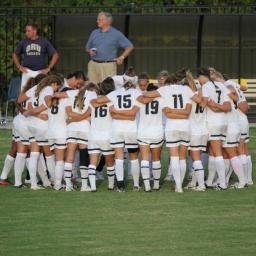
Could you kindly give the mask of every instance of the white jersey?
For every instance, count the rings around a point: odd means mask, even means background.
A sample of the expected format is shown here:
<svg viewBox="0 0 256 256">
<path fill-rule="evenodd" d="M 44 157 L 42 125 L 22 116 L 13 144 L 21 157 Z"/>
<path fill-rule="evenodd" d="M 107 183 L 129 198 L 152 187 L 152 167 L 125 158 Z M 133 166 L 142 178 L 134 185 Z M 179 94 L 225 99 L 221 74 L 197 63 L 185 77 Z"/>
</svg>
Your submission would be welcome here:
<svg viewBox="0 0 256 256">
<path fill-rule="evenodd" d="M 207 132 L 206 115 L 206 109 L 199 104 L 193 101 L 192 104 L 192 109 L 189 117 L 190 123 L 191 134 L 203 134 L 201 135 L 209 133 Z"/>
<path fill-rule="evenodd" d="M 67 137 L 67 129 L 66 120 L 67 118 L 66 109 L 68 99 L 59 99 L 59 100 L 58 104 L 55 105 L 50 108 L 48 108 L 48 138 L 51 139 L 59 139 L 59 138 L 63 139 Z"/>
<path fill-rule="evenodd" d="M 80 110 L 78 106 L 76 103 L 76 99 L 77 95 L 74 97 L 69 98 L 67 102 L 67 106 L 71 106 L 72 107 L 72 111 L 79 114 L 83 114 L 88 110 L 90 103 L 91 100 L 97 98 L 97 96 L 95 92 L 90 91 L 86 91 L 84 95 L 83 104 L 82 110 L 81 108 Z M 88 120 L 80 120 L 82 121 L 74 122 L 73 122 L 67 125 L 68 132 L 69 131 L 80 131 L 87 132 L 87 134 L 90 130 L 90 124 Z M 79 92 L 78 90 L 77 93 Z"/>
<path fill-rule="evenodd" d="M 165 106 L 164 105 L 164 99 L 159 97 L 150 102 L 146 104 L 139 103 L 140 110 L 139 113 L 139 119 L 138 132 L 137 137 L 140 139 L 150 139 L 152 138 L 163 139 L 163 132 L 164 134 L 163 128 L 162 111 Z"/>
<path fill-rule="evenodd" d="M 167 85 L 162 87 L 161 87 L 157 90 L 161 96 L 162 97 L 163 97 L 165 101 L 166 107 L 173 109 L 185 109 L 187 104 L 192 104 L 191 98 L 194 96 L 194 92 L 187 86 L 179 85 Z M 167 118 L 166 123 L 165 129 L 166 131 L 175 130 L 188 130 L 189 128 L 189 120 L 187 119 L 173 119 Z"/>
<path fill-rule="evenodd" d="M 108 103 L 105 105 L 103 105 L 99 107 L 94 107 L 90 105 L 91 109 L 92 109 L 91 116 L 91 123 L 90 134 L 89 139 L 94 140 L 109 140 L 110 138 L 112 126 L 112 117 L 111 117 L 109 109 L 112 104 L 113 103 Z"/>
<path fill-rule="evenodd" d="M 228 95 L 231 92 L 222 84 L 223 83 L 207 81 L 202 87 L 202 96 L 212 100 L 213 101 L 219 104 L 223 104 L 225 102 L 230 102 L 230 99 Z M 227 123 L 227 118 L 226 113 L 222 112 L 216 112 L 212 111 L 209 107 L 206 107 L 207 123 L 209 124 L 213 124 L 213 126 L 223 125 Z"/>
<path fill-rule="evenodd" d="M 117 90 L 122 88 L 125 82 L 123 76 L 121 75 L 115 75 L 117 76 L 113 76 L 112 78 L 114 81 L 115 89 Z"/>
<path fill-rule="evenodd" d="M 141 94 L 137 89 L 131 88 L 127 90 L 123 88 L 110 92 L 107 96 L 117 110 L 131 110 L 134 106 L 138 106 L 138 102 L 136 100 Z M 132 132 L 130 131 L 136 132 L 137 128 L 136 120 L 132 121 L 128 120 L 115 120 L 114 118 L 113 122 L 113 126 L 114 130 Z"/>
</svg>

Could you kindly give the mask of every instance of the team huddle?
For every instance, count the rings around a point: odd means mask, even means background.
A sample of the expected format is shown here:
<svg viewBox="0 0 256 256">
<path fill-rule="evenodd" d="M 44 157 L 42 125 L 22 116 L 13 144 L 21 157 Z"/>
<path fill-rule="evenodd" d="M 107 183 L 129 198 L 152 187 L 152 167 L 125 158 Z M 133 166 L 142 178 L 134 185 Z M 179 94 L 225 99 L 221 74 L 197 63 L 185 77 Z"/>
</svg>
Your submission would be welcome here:
<svg viewBox="0 0 256 256">
<path fill-rule="evenodd" d="M 161 167 L 161 154 L 164 146 L 169 150 L 169 167 L 165 180 L 175 180 L 175 192 L 182 193 L 187 169 L 187 154 L 191 163 L 191 180 L 186 187 L 197 191 L 205 191 L 207 187 L 225 191 L 230 185 L 229 179 L 234 171 L 237 181 L 230 186 L 240 189 L 252 184 L 252 161 L 248 151 L 249 133 L 249 126 L 247 117 L 248 105 L 239 84 L 232 81 L 213 68 L 199 68 L 196 75 L 197 83 L 189 70 L 181 69 L 170 75 L 164 71 L 159 73 L 158 84 L 150 83 L 148 73 L 141 73 L 137 76 L 133 68 L 129 68 L 124 75 L 108 77 L 98 84 L 89 82 L 82 72 L 77 71 L 65 78 L 58 74 L 39 74 L 34 78 L 30 78 L 22 89 L 17 101 L 19 113 L 13 120 L 13 135 L 12 154 L 7 155 L 0 180 L 5 181 L 14 164 L 15 187 L 19 188 L 23 187 L 23 174 L 26 164 L 32 189 L 36 190 L 48 187 L 58 190 L 72 191 L 76 189 L 74 178 L 79 165 L 81 184 L 81 191 L 97 191 L 96 176 L 98 163 L 106 166 L 109 190 L 125 191 L 125 156 L 129 156 L 129 167 L 128 174 L 132 176 L 134 192 L 140 190 L 140 175 L 142 178 L 145 193 L 160 189 Z M 206 179 L 205 169 L 208 169 L 208 175 Z"/>
</svg>

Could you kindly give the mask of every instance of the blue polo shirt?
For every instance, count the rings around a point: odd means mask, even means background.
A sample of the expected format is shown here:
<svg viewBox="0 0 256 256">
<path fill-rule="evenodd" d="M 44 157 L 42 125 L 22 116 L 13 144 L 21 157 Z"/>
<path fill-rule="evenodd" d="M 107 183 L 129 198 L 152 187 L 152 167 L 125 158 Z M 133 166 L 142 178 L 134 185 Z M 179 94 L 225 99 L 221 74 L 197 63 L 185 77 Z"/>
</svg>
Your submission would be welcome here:
<svg viewBox="0 0 256 256">
<path fill-rule="evenodd" d="M 110 61 L 117 57 L 117 52 L 119 48 L 121 48 L 125 49 L 133 46 L 131 42 L 118 30 L 112 27 L 108 30 L 108 31 L 104 32 L 99 28 L 94 30 L 91 34 L 88 40 L 86 45 L 86 49 L 96 48 L 97 50 L 96 55 L 92 57 L 91 58 L 91 59 L 101 61 Z"/>
</svg>

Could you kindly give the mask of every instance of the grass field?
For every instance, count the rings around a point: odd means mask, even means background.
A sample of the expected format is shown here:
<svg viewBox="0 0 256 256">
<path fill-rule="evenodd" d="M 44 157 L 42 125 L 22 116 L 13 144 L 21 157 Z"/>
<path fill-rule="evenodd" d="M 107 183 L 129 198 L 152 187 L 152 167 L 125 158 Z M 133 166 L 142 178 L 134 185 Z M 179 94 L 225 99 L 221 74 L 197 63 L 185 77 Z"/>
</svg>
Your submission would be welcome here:
<svg viewBox="0 0 256 256">
<path fill-rule="evenodd" d="M 106 182 L 104 182 L 98 186 L 98 193 L 69 192 L 48 190 L 40 191 L 32 191 L 26 188 L 18 190 L 10 186 L 0 186 L 0 255 L 6 256 L 53 255 L 109 255 L 114 256 L 139 255 L 155 256 L 170 255 L 176 256 L 185 255 L 216 255 L 220 256 L 229 255 L 256 255 L 256 185 L 240 191 L 230 189 L 224 192 L 208 191 L 204 193 L 190 192 L 179 194 L 171 192 L 170 183 L 163 184 L 161 191 L 152 193 L 134 192 L 129 190 L 125 193 L 108 192 Z M 2 167 L 4 158 L 9 149 L 11 132 L 6 130 L 0 130 L 0 170 Z M 255 167 L 256 147 L 256 129 L 251 129 L 251 138 L 250 147 Z M 164 161 L 164 170 L 163 177 L 166 171 L 167 161 Z"/>
</svg>

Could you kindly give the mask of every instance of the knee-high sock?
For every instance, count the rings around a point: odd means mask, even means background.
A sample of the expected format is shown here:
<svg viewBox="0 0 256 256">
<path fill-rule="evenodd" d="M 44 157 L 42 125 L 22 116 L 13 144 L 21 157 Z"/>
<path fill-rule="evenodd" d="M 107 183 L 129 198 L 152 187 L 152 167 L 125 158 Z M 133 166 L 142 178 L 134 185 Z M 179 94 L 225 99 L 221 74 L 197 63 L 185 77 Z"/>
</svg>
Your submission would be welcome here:
<svg viewBox="0 0 256 256">
<path fill-rule="evenodd" d="M 60 187 L 62 185 L 62 181 L 64 172 L 64 161 L 56 161 L 55 170 L 55 185 L 56 187 Z"/>
<path fill-rule="evenodd" d="M 124 187 L 124 160 L 122 159 L 115 159 L 115 168 L 117 183 L 118 188 Z"/>
<path fill-rule="evenodd" d="M 159 189 L 160 180 L 161 174 L 161 162 L 159 161 L 153 161 L 152 164 L 152 169 L 154 181 L 154 185 L 153 188 L 155 189 Z"/>
<path fill-rule="evenodd" d="M 247 181 L 246 180 L 245 176 L 244 175 L 243 166 L 241 162 L 239 157 L 234 157 L 230 159 L 231 165 L 234 171 L 238 178 L 240 185 L 245 185 Z"/>
<path fill-rule="evenodd" d="M 251 155 L 248 155 L 247 158 L 247 165 L 248 169 L 247 176 L 247 182 L 251 183 L 253 182 L 252 177 L 252 164 Z"/>
<path fill-rule="evenodd" d="M 171 165 L 172 171 L 176 185 L 177 190 L 182 188 L 181 178 L 180 163 L 179 157 L 171 157 Z"/>
<path fill-rule="evenodd" d="M 105 165 L 105 159 L 104 155 L 101 155 L 100 160 L 96 169 L 99 173 L 100 172 L 104 170 L 103 169 Z"/>
<path fill-rule="evenodd" d="M 89 167 L 85 166 L 80 165 L 80 171 L 82 183 L 82 187 L 85 188 L 89 187 L 88 186 L 88 177 L 89 179 L 88 174 L 88 168 Z"/>
<path fill-rule="evenodd" d="M 108 184 L 108 188 L 113 189 L 114 187 L 115 174 L 115 170 L 114 166 L 110 166 L 112 167 L 107 167 Z"/>
<path fill-rule="evenodd" d="M 201 160 L 198 160 L 193 162 L 193 167 L 198 185 L 200 188 L 204 188 L 205 187 L 204 182 L 204 170 Z"/>
<path fill-rule="evenodd" d="M 224 159 L 225 165 L 226 180 L 226 184 L 229 184 L 229 181 L 233 171 L 230 161 L 230 159 Z"/>
<path fill-rule="evenodd" d="M 143 160 L 141 162 L 141 172 L 144 184 L 144 187 L 145 191 L 149 191 L 151 189 L 150 186 L 150 176 L 149 161 Z"/>
<path fill-rule="evenodd" d="M 72 188 L 73 186 L 72 181 L 71 183 L 72 171 L 72 163 L 69 163 L 65 162 L 64 167 L 64 173 L 66 185 L 67 187 Z"/>
<path fill-rule="evenodd" d="M 201 159 L 203 166 L 204 170 L 207 169 L 209 157 L 208 153 L 204 152 L 201 154 Z"/>
<path fill-rule="evenodd" d="M 50 186 L 51 184 L 51 183 L 48 178 L 47 172 L 47 168 L 45 162 L 43 154 L 41 153 L 39 157 L 38 164 L 38 173 L 42 181 L 44 186 Z"/>
<path fill-rule="evenodd" d="M 220 186 L 220 187 L 225 188 L 226 188 L 226 182 L 225 169 L 225 165 L 224 160 L 222 156 L 219 156 L 215 157 L 215 165 L 216 171 L 218 175 Z"/>
<path fill-rule="evenodd" d="M 95 191 L 96 189 L 96 167 L 97 166 L 93 165 L 90 164 L 88 168 L 89 181 L 90 183 L 91 190 Z"/>
<path fill-rule="evenodd" d="M 47 168 L 49 172 L 50 176 L 50 179 L 53 183 L 55 179 L 55 156 L 53 155 L 49 156 L 46 156 L 46 162 Z"/>
<path fill-rule="evenodd" d="M 37 169 L 38 161 L 40 153 L 38 152 L 32 152 L 30 153 L 29 166 L 29 171 L 31 183 L 31 187 L 33 187 L 37 186 Z"/>
<path fill-rule="evenodd" d="M 139 187 L 139 179 L 140 171 L 140 167 L 138 159 L 134 160 L 131 160 L 131 170 L 133 178 L 134 187 Z"/>
<path fill-rule="evenodd" d="M 192 178 L 190 183 L 192 187 L 193 186 L 196 187 L 197 183 L 197 179 L 196 174 L 193 166 L 192 169 Z"/>
<path fill-rule="evenodd" d="M 15 186 L 18 186 L 22 185 L 22 174 L 24 170 L 26 158 L 27 154 L 25 153 L 17 153 L 14 164 L 15 181 Z"/>
<path fill-rule="evenodd" d="M 215 157 L 213 156 L 209 156 L 208 163 L 208 177 L 206 183 L 208 186 L 212 186 L 213 184 L 213 180 L 215 176 L 216 172 L 215 163 Z"/>
<path fill-rule="evenodd" d="M 186 172 L 186 160 L 180 160 L 180 165 L 181 179 L 181 185 L 183 183 Z"/>
<path fill-rule="evenodd" d="M 240 155 L 239 157 L 241 162 L 243 166 L 244 173 L 244 177 L 246 177 L 246 181 L 247 183 L 248 171 L 248 163 L 247 156 L 243 154 L 244 155 Z"/>
<path fill-rule="evenodd" d="M 14 158 L 10 155 L 8 154 L 5 159 L 4 165 L 1 175 L 1 179 L 3 180 L 7 179 L 8 176 L 14 164 L 14 162 L 15 158 Z"/>
</svg>

